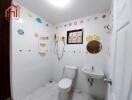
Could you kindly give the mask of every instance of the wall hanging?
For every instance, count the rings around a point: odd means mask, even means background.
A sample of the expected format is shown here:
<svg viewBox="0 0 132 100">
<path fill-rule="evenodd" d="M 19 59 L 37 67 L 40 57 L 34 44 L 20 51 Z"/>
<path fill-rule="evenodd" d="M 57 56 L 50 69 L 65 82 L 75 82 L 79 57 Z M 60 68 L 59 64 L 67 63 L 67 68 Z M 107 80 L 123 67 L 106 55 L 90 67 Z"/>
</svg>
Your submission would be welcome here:
<svg viewBox="0 0 132 100">
<path fill-rule="evenodd" d="M 92 54 L 95 54 L 100 52 L 102 48 L 102 45 L 99 41 L 93 40 L 91 41 L 87 44 L 87 51 Z"/>
<path fill-rule="evenodd" d="M 96 35 L 90 35 L 86 37 L 86 42 L 88 42 L 87 47 L 86 47 L 88 52 L 92 54 L 95 54 L 100 52 L 102 48 L 102 45 L 100 41 L 100 36 L 95 34 Z"/>
<path fill-rule="evenodd" d="M 23 35 L 24 34 L 24 30 L 22 29 L 18 29 L 18 31 L 17 31 L 19 35 Z"/>
<path fill-rule="evenodd" d="M 83 44 L 83 29 L 79 29 L 75 30 L 67 31 L 67 44 Z"/>
<path fill-rule="evenodd" d="M 41 54 L 46 54 L 48 51 L 48 43 L 49 37 L 45 36 L 39 36 L 39 45 L 38 52 Z"/>
</svg>

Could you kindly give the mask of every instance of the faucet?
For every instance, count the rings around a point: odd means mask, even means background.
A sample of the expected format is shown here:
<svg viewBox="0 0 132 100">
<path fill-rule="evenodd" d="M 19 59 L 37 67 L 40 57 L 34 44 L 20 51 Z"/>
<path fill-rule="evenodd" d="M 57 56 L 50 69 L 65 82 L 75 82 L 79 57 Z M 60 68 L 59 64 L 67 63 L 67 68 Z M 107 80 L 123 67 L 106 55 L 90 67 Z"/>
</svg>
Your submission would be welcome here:
<svg viewBox="0 0 132 100">
<path fill-rule="evenodd" d="M 92 66 L 92 71 L 94 71 L 94 66 Z"/>
</svg>

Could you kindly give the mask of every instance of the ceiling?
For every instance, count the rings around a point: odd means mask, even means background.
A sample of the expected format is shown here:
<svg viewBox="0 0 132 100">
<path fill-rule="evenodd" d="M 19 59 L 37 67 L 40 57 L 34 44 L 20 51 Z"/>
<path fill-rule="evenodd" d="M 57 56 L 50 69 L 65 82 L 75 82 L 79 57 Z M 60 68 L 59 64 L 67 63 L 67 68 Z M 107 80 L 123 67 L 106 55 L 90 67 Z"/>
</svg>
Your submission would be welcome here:
<svg viewBox="0 0 132 100">
<path fill-rule="evenodd" d="M 89 15 L 99 13 L 104 12 L 110 9 L 111 4 L 112 0 L 71 0 L 71 2 L 67 7 L 63 8 L 58 8 L 49 3 L 48 0 L 13 0 L 19 3 L 23 6 L 29 9 L 37 14 L 42 17 L 49 22 L 53 24 L 58 24 L 66 21 L 71 20 L 82 17 L 89 16 Z"/>
</svg>

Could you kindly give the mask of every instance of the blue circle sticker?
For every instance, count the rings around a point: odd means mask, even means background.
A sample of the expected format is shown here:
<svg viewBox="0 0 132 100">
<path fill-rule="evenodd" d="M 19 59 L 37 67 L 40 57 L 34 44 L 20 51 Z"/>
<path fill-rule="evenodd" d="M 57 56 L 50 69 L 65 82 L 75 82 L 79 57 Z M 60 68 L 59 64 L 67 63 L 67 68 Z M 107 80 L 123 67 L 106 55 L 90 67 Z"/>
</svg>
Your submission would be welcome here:
<svg viewBox="0 0 132 100">
<path fill-rule="evenodd" d="M 36 20 L 38 23 L 42 23 L 42 20 L 40 18 L 36 18 Z"/>
<path fill-rule="evenodd" d="M 18 29 L 18 33 L 19 35 L 23 35 L 24 34 L 24 30 L 22 29 Z"/>
</svg>

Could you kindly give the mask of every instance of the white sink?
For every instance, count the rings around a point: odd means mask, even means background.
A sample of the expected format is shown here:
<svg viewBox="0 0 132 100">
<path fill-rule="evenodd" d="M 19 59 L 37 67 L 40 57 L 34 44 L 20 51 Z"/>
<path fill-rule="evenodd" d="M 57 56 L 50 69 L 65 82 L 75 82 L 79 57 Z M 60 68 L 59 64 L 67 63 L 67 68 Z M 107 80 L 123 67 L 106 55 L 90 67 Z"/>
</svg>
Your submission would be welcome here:
<svg viewBox="0 0 132 100">
<path fill-rule="evenodd" d="M 95 68 L 93 70 L 91 66 L 91 68 L 87 67 L 83 67 L 85 68 L 82 68 L 82 72 L 88 77 L 90 77 L 96 79 L 100 79 L 104 77 L 104 74 L 102 70 Z"/>
</svg>

